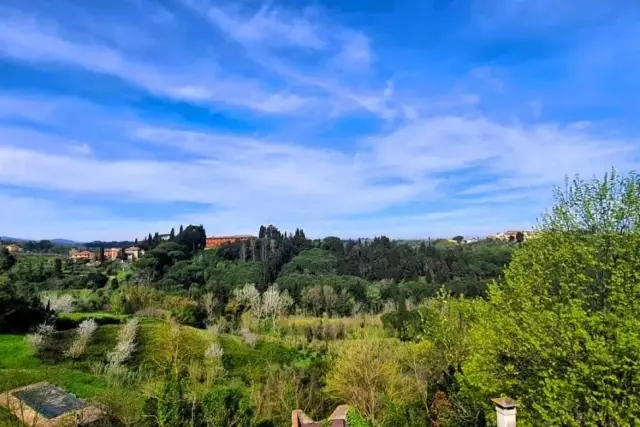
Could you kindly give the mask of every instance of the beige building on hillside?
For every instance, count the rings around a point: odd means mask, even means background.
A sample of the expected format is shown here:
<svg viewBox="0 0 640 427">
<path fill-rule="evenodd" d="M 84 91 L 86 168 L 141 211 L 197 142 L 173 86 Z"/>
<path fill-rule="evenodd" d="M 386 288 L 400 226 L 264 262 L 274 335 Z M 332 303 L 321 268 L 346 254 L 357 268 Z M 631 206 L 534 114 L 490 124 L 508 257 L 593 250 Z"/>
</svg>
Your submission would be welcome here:
<svg viewBox="0 0 640 427">
<path fill-rule="evenodd" d="M 140 256 L 144 255 L 144 250 L 141 249 L 137 247 L 129 247 L 124 250 L 127 260 L 132 261 L 137 261 L 140 257 Z"/>
<path fill-rule="evenodd" d="M 525 240 L 534 236 L 535 232 L 534 231 L 518 230 L 510 230 L 512 231 L 507 231 L 496 234 L 493 238 L 500 240 L 507 241 L 515 241 L 517 238 L 517 234 L 521 232 L 523 235 Z"/>
<path fill-rule="evenodd" d="M 75 250 L 71 250 L 70 257 L 75 261 L 89 261 L 91 262 L 96 260 L 96 255 L 94 252 L 86 250 L 82 251 Z"/>
<path fill-rule="evenodd" d="M 11 253 L 17 253 L 22 252 L 23 249 L 19 246 L 15 244 L 10 244 L 6 246 L 7 250 Z"/>
</svg>

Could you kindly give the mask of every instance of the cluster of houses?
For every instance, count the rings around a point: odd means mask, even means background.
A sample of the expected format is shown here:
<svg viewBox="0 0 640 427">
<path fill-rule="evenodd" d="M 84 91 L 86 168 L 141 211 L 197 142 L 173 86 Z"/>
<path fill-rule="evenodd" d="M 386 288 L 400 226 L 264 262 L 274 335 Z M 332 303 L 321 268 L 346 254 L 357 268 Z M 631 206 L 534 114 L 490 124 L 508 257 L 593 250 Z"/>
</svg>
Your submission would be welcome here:
<svg viewBox="0 0 640 427">
<path fill-rule="evenodd" d="M 136 261 L 144 254 L 144 250 L 134 246 L 135 247 L 123 248 L 110 248 L 104 250 L 104 260 L 109 261 L 119 259 L 124 259 L 128 261 Z M 70 252 L 71 259 L 78 261 L 86 261 L 93 262 L 97 260 L 98 256 L 97 252 L 86 250 L 75 250 L 75 249 Z"/>
<path fill-rule="evenodd" d="M 134 246 L 127 248 L 112 248 L 104 249 L 104 261 L 110 261 L 120 259 L 132 262 L 137 260 L 144 254 L 144 250 Z M 247 235 L 230 235 L 228 236 L 214 236 L 206 238 L 206 249 L 212 249 L 217 248 L 223 245 L 246 241 L 257 238 L 255 236 Z M 523 238 L 526 239 L 533 237 L 536 232 L 521 230 L 513 231 L 511 230 L 498 233 L 487 237 L 487 238 L 505 241 L 514 241 L 518 239 L 518 234 L 521 233 Z M 90 250 L 81 250 L 74 249 L 69 253 L 72 260 L 94 262 L 98 259 L 98 253 Z M 22 251 L 21 247 L 15 244 L 10 244 L 5 247 L 12 253 L 18 253 Z M 480 239 L 465 239 L 459 242 L 452 240 L 452 242 L 461 243 L 472 243 Z M 168 240 L 170 235 L 161 235 L 162 240 Z"/>
<path fill-rule="evenodd" d="M 498 240 L 509 241 L 513 241 L 517 240 L 518 233 L 522 233 L 523 239 L 527 239 L 535 236 L 535 231 L 518 230 L 516 231 L 507 231 L 499 233 L 493 236 L 488 237 Z"/>
<path fill-rule="evenodd" d="M 518 240 L 518 234 L 521 233 L 523 240 L 525 240 L 535 236 L 535 231 L 518 230 L 514 231 L 510 230 L 510 231 L 499 232 L 494 235 L 490 235 L 486 237 L 487 239 L 505 241 L 509 241 L 509 242 Z M 464 244 L 474 243 L 480 241 L 480 238 L 475 238 L 465 239 L 461 236 L 454 239 L 449 239 L 449 242 L 453 243 Z M 456 239 L 462 239 L 460 240 L 454 240 Z"/>
</svg>

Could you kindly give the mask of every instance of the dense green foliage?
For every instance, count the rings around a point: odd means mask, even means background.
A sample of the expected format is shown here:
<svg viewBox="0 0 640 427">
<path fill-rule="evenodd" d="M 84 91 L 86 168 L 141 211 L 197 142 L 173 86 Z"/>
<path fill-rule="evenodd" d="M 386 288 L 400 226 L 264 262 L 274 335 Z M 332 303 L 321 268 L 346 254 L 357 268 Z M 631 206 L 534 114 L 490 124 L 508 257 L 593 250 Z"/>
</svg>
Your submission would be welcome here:
<svg viewBox="0 0 640 427">
<path fill-rule="evenodd" d="M 395 242 L 383 237 L 371 240 L 307 239 L 302 229 L 287 235 L 273 226 L 261 226 L 257 238 L 204 251 L 206 235 L 202 226 L 189 226 L 165 239 L 151 235 L 141 243 L 148 250 L 138 262 L 88 264 L 45 255 L 14 255 L 0 249 L 0 332 L 25 333 L 46 320 L 58 330 L 41 327 L 26 340 L 23 335 L 0 335 L 0 391 L 45 379 L 60 384 L 83 396 L 97 398 L 111 417 L 128 426 L 277 426 L 289 424 L 292 409 L 300 408 L 315 419 L 325 419 L 337 404 L 350 404 L 349 421 L 353 426 L 486 426 L 496 422 L 489 398 L 506 395 L 519 401 L 518 426 L 626 426 L 640 423 L 640 275 L 640 176 L 621 177 L 613 173 L 600 180 L 567 182 L 565 190 L 556 192 L 556 205 L 542 216 L 536 237 L 525 241 L 522 233 L 511 242 L 484 241 L 466 244 L 457 235 L 455 241 Z M 83 320 L 95 319 L 97 328 L 81 354 L 68 355 Z M 131 315 L 141 319 L 128 348 L 120 344 Z M 108 361 L 118 347 L 130 351 L 119 365 Z M 122 391 L 129 401 L 116 398 Z"/>
<path fill-rule="evenodd" d="M 622 179 L 614 173 L 602 180 L 587 182 L 576 180 L 558 195 L 558 203 L 551 212 L 542 218 L 543 234 L 518 250 L 505 275 L 505 283 L 490 286 L 488 304 L 484 308 L 473 331 L 474 352 L 465 365 L 465 375 L 470 385 L 468 392 L 483 395 L 505 393 L 520 400 L 524 408 L 521 419 L 523 425 L 635 425 L 640 419 L 640 369 L 636 363 L 640 356 L 640 320 L 637 315 L 640 305 L 640 280 L 638 276 L 640 237 L 638 226 L 640 215 L 640 178 L 634 175 Z"/>
</svg>

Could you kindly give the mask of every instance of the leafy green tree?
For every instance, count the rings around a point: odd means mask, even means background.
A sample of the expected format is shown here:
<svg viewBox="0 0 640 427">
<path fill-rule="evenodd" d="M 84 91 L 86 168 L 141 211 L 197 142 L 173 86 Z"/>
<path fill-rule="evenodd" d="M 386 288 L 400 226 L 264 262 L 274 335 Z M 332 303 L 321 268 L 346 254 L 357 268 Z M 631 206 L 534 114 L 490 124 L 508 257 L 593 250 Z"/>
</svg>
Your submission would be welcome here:
<svg viewBox="0 0 640 427">
<path fill-rule="evenodd" d="M 601 180 L 584 181 L 578 177 L 556 192 L 556 203 L 551 211 L 542 216 L 538 235 L 518 248 L 505 272 L 505 282 L 490 284 L 489 299 L 472 331 L 473 351 L 464 366 L 465 393 L 481 404 L 489 397 L 507 395 L 521 402 L 518 424 L 525 426 L 553 425 L 574 426 L 585 425 L 616 426 L 637 424 L 640 420 L 640 325 L 640 278 L 637 273 L 640 268 L 640 179 L 635 173 L 622 178 L 613 171 Z"/>
<path fill-rule="evenodd" d="M 337 259 L 331 252 L 322 249 L 314 248 L 315 249 L 306 250 L 301 252 L 282 268 L 280 273 L 280 277 L 290 274 L 294 272 L 314 274 L 335 274 L 337 269 Z"/>
<path fill-rule="evenodd" d="M 460 235 L 458 235 L 452 238 L 452 240 L 453 240 L 460 244 L 460 242 L 461 244 L 463 240 L 464 242 L 464 237 Z"/>
<path fill-rule="evenodd" d="M 27 290 L 21 294 L 16 287 L 10 283 L 8 276 L 0 275 L 0 333 L 22 333 L 26 332 L 32 327 L 42 322 L 47 318 L 48 314 L 37 297 L 33 296 L 29 297 Z"/>
<path fill-rule="evenodd" d="M 327 237 L 323 240 L 321 248 L 328 251 L 332 253 L 336 256 L 340 257 L 344 255 L 344 245 L 342 239 L 334 236 L 329 236 L 331 237 Z"/>
<path fill-rule="evenodd" d="M 16 263 L 16 257 L 8 251 L 7 247 L 0 247 L 0 274 L 9 271 Z"/>
</svg>

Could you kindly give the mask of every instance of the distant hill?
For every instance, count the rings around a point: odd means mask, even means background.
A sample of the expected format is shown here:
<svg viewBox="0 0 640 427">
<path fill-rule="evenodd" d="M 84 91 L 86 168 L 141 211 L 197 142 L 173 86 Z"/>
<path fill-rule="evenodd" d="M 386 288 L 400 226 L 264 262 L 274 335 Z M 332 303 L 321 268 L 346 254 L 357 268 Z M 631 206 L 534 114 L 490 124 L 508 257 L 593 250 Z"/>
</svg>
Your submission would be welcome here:
<svg viewBox="0 0 640 427">
<path fill-rule="evenodd" d="M 23 242 L 28 240 L 16 238 L 5 236 L 0 236 L 0 240 L 4 242 Z"/>
<path fill-rule="evenodd" d="M 56 239 L 52 239 L 51 242 L 55 244 L 61 245 L 72 246 L 82 245 L 86 244 L 82 242 L 78 242 L 71 240 L 59 238 L 58 238 Z"/>
<path fill-rule="evenodd" d="M 126 248 L 134 245 L 134 242 L 128 241 L 113 241 L 109 242 L 103 241 L 94 241 L 85 243 L 82 244 L 88 248 L 98 248 L 102 247 L 107 248 Z"/>
<path fill-rule="evenodd" d="M 58 238 L 56 239 L 52 239 L 50 240 L 53 244 L 67 246 L 75 246 L 84 245 L 84 243 L 71 240 L 67 239 Z M 0 241 L 7 242 L 13 242 L 22 243 L 30 241 L 37 241 L 39 240 L 24 239 L 5 236 L 0 236 Z M 46 238 L 41 240 L 47 240 Z"/>
</svg>

